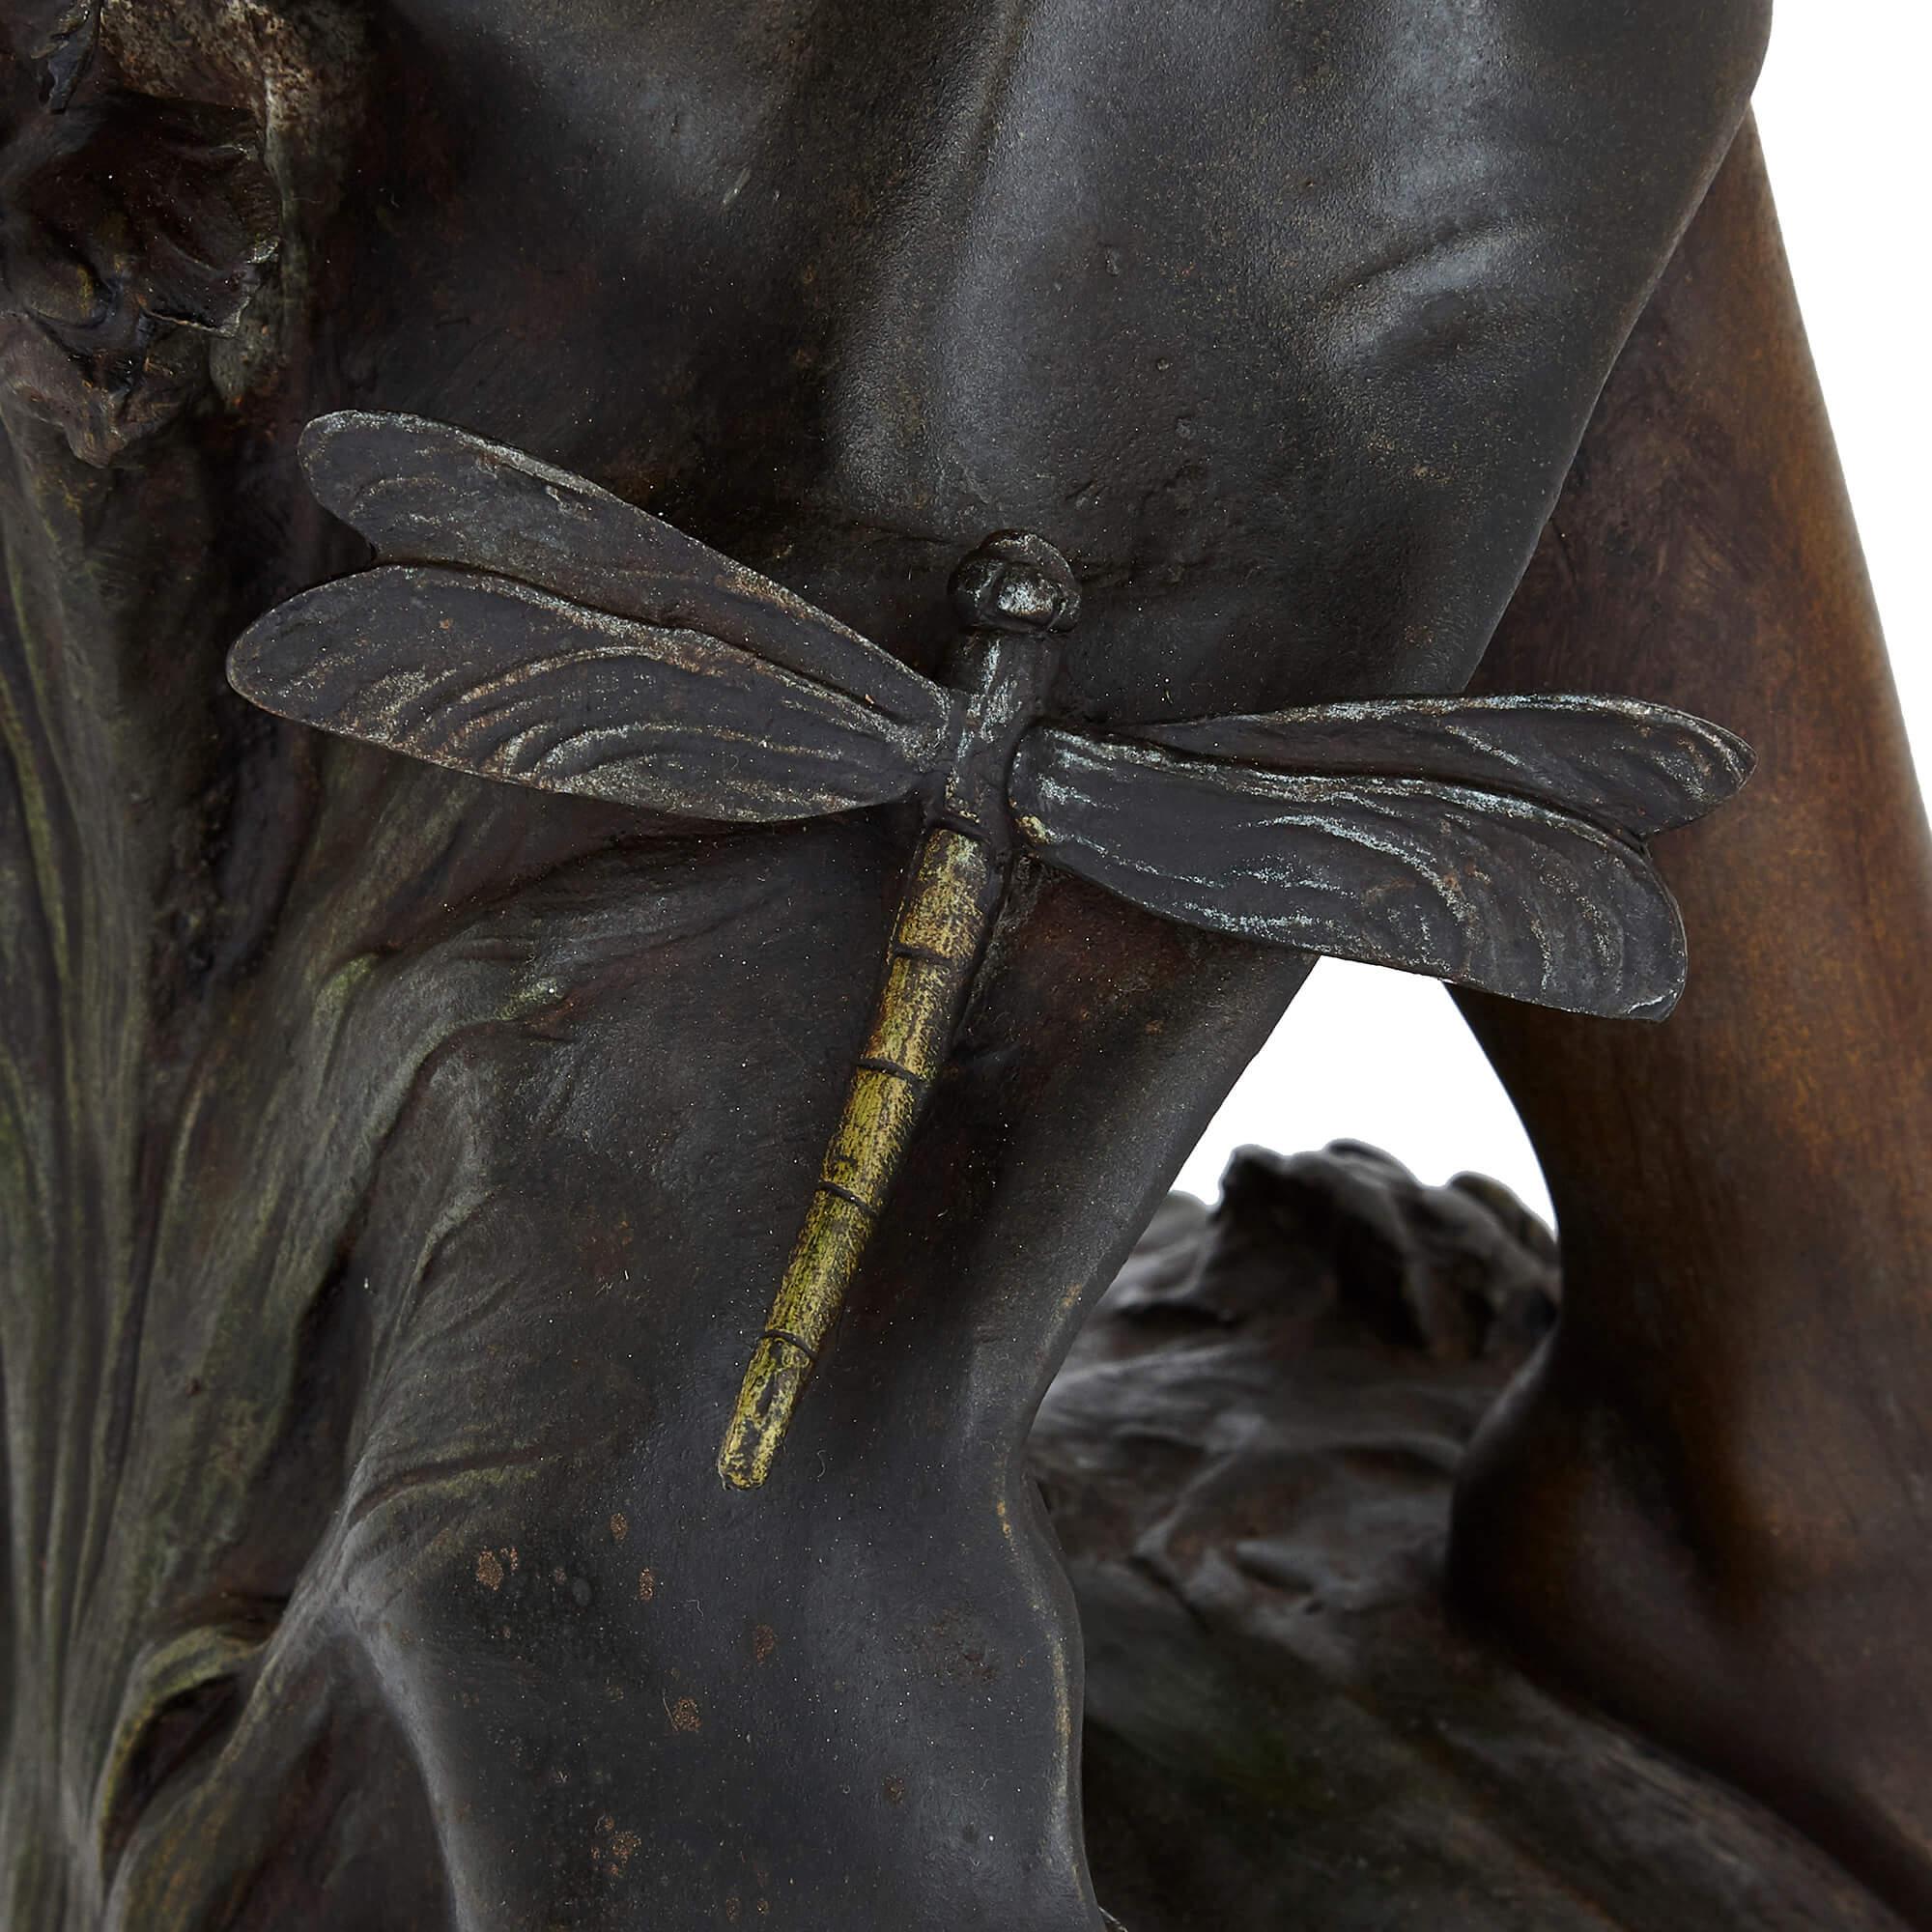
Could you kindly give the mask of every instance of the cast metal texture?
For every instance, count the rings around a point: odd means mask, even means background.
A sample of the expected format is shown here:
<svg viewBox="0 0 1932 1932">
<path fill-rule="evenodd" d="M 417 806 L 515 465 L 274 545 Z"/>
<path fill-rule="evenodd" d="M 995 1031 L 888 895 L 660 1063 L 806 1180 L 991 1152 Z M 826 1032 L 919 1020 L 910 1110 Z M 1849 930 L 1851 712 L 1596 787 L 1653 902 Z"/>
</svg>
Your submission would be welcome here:
<svg viewBox="0 0 1932 1932">
<path fill-rule="evenodd" d="M 926 819 L 881 981 L 878 1007 L 809 1210 L 724 1435 L 719 1474 L 741 1490 L 763 1485 L 807 1378 L 822 1353 L 947 1054 L 1003 900 L 1014 847 L 1167 918 L 1262 943 L 1371 961 L 1577 1013 L 1662 1018 L 1684 984 L 1684 928 L 1641 840 L 1693 821 L 1745 781 L 1749 752 L 1724 729 L 1667 707 L 1596 696 L 1388 699 L 1167 724 L 1149 737 L 1039 724 L 1079 598 L 1072 568 L 1037 535 L 1002 533 L 966 558 L 953 580 L 966 629 L 951 655 L 956 687 L 932 684 L 833 618 L 595 487 L 459 431 L 412 419 L 347 413 L 310 426 L 307 464 L 324 500 L 374 540 L 384 562 L 294 599 L 255 623 L 230 655 L 231 681 L 259 705 L 298 722 L 480 776 L 698 820 L 783 822 L 917 797 Z M 572 559 L 584 522 L 598 527 L 603 578 Z M 602 593 L 611 610 L 569 601 L 569 588 Z"/>
</svg>

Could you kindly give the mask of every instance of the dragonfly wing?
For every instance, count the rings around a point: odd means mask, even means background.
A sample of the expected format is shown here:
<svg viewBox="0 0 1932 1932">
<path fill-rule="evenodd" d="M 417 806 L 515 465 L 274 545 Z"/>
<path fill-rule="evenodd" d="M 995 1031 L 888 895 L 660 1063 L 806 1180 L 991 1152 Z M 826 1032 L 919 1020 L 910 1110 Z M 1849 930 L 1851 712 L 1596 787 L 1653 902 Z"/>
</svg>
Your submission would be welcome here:
<svg viewBox="0 0 1932 1932">
<path fill-rule="evenodd" d="M 840 811 L 905 796 L 942 753 L 943 730 L 922 731 L 716 638 L 591 611 L 526 585 L 468 571 L 405 565 L 377 567 L 300 594 L 261 618 L 233 648 L 229 675 L 239 691 L 266 709 L 321 728 L 489 778 L 679 815 L 729 822 L 774 822 Z"/>
<path fill-rule="evenodd" d="M 1305 775 L 1367 775 L 1429 779 L 1510 793 L 1577 812 L 1598 824 L 1641 838 L 1692 821 L 1737 790 L 1751 772 L 1752 755 L 1743 741 L 1719 725 L 1677 710 L 1620 697 L 1499 696 L 1362 700 L 1266 714 L 1136 728 L 1136 735 L 1172 750 Z"/>
<path fill-rule="evenodd" d="M 323 505 L 368 538 L 384 560 L 469 566 L 517 580 L 588 607 L 668 628 L 696 630 L 726 639 L 817 682 L 838 688 L 902 724 L 933 728 L 949 714 L 947 692 L 866 639 L 781 586 L 582 478 L 453 428 L 409 415 L 346 412 L 316 418 L 304 431 L 300 453 L 311 487 Z"/>
<path fill-rule="evenodd" d="M 1038 856 L 1165 917 L 1244 938 L 1407 970 L 1569 1011 L 1661 1018 L 1674 1006 L 1684 981 L 1685 941 L 1675 903 L 1640 848 L 1574 814 L 1498 792 L 1416 779 L 1292 775 L 1190 757 L 1147 745 L 1039 727 L 1023 742 L 1009 791 L 1021 837 Z"/>
</svg>

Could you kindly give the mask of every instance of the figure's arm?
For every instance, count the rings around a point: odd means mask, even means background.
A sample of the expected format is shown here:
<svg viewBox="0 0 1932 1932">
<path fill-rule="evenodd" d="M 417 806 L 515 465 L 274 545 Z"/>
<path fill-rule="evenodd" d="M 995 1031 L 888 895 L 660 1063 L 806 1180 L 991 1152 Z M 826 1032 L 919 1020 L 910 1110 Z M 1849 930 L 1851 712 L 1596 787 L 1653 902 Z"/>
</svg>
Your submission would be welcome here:
<svg viewBox="0 0 1932 1932">
<path fill-rule="evenodd" d="M 1786 268 L 1756 135 L 1747 128 L 1612 376 L 1543 545 L 1480 673 L 1487 689 L 1630 691 L 1722 720 L 1758 752 L 1756 778 L 1726 812 L 1658 841 L 1658 859 L 1687 916 L 1690 987 L 1674 1019 L 1659 1030 L 1578 1022 L 1466 995 L 1461 1003 L 1525 1118 L 1561 1218 L 1567 1306 L 1557 1342 L 1479 1456 L 1459 1511 L 1458 1569 L 1463 1589 L 1576 1683 L 1674 1745 L 1735 1774 L 1921 1914 L 1932 1904 L 1928 1681 L 1906 1641 L 1918 1625 L 1932 1449 L 1924 1428 L 1932 1326 L 1932 850 L 1871 596 Z"/>
</svg>

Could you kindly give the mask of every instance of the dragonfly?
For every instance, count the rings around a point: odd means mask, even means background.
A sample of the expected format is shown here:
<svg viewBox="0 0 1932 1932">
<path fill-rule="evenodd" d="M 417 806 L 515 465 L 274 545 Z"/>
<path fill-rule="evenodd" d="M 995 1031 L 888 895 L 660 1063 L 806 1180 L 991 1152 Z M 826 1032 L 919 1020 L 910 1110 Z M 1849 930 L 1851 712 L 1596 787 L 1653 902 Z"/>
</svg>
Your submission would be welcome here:
<svg viewBox="0 0 1932 1932">
<path fill-rule="evenodd" d="M 781 585 L 582 478 L 450 427 L 405 415 L 351 412 L 320 417 L 303 433 L 301 462 L 318 500 L 374 546 L 373 564 L 298 595 L 254 622 L 231 651 L 230 681 L 252 702 L 291 720 L 472 775 L 719 826 L 778 824 L 912 801 L 923 812 L 865 1039 L 812 1194 L 724 1432 L 718 1473 L 741 1491 L 764 1485 L 949 1057 L 1017 862 L 1059 867 L 1166 919 L 1254 942 L 1402 969 L 1578 1014 L 1662 1018 L 1684 987 L 1686 946 L 1680 915 L 1647 850 L 1652 836 L 1697 819 L 1746 781 L 1752 754 L 1725 728 L 1663 705 L 1597 696 L 1439 696 L 1349 700 L 1253 714 L 1098 728 L 1052 711 L 1061 650 L 1081 606 L 1075 571 L 1037 534 L 995 533 L 961 562 L 950 585 L 958 629 L 937 682 Z"/>
</svg>

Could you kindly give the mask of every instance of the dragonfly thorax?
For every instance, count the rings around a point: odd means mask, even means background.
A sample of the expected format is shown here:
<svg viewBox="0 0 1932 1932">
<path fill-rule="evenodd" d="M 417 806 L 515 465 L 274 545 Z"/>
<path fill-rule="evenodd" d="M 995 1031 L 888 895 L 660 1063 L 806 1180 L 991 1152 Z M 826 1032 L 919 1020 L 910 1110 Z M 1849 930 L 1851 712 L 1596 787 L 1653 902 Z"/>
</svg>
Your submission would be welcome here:
<svg viewBox="0 0 1932 1932">
<path fill-rule="evenodd" d="M 1071 626 L 1079 611 L 1079 591 L 1070 567 L 1058 552 L 1036 535 L 1007 531 L 991 537 L 957 568 L 951 586 L 956 611 L 969 627 L 954 641 L 946 666 L 949 681 L 965 694 L 954 743 L 931 806 L 932 822 L 948 824 L 1005 851 L 1011 839 L 1006 786 L 1019 742 L 1045 707 L 1059 663 L 1059 636 Z"/>
</svg>

